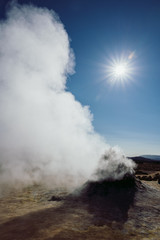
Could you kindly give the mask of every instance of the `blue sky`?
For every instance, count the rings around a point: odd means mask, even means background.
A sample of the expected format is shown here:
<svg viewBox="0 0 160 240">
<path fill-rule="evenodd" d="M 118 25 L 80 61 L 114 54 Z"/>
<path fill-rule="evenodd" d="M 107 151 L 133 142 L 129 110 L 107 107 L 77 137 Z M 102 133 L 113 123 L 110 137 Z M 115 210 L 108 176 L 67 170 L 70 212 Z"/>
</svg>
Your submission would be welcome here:
<svg viewBox="0 0 160 240">
<path fill-rule="evenodd" d="M 83 105 L 89 105 L 94 117 L 93 123 L 95 130 L 105 137 L 108 143 L 112 145 L 117 145 L 123 148 L 124 152 L 128 155 L 147 154 L 160 154 L 160 46 L 160 0 L 133 0 L 128 1 L 120 0 L 91 0 L 93 1 L 85 0 L 19 0 L 18 3 L 32 3 L 37 6 L 50 8 L 57 12 L 67 31 L 71 40 L 71 46 L 75 52 L 76 61 L 75 74 L 68 79 L 67 87 Z M 117 55 L 120 56 L 124 53 L 134 52 L 135 52 L 133 77 L 132 81 L 128 80 L 124 86 L 118 82 L 115 86 L 111 86 L 107 81 L 107 76 L 104 70 L 108 63 L 108 59 Z M 4 13 L 7 5 L 7 1 L 1 1 L 0 6 L 0 12 L 1 18 L 4 17 Z"/>
</svg>

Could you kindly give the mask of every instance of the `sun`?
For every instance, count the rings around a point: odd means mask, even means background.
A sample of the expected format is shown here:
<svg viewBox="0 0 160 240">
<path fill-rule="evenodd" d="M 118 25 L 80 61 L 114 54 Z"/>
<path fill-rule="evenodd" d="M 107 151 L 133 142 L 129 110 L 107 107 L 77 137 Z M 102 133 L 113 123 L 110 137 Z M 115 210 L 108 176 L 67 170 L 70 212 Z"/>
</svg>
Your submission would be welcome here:
<svg viewBox="0 0 160 240">
<path fill-rule="evenodd" d="M 131 66 L 130 65 L 130 61 L 128 60 L 115 60 L 108 66 L 107 67 L 107 76 L 110 82 L 112 83 L 116 83 L 120 82 L 123 83 L 129 80 L 132 74 Z"/>
<path fill-rule="evenodd" d="M 125 77 L 128 71 L 127 72 L 127 67 L 125 63 L 122 63 L 115 65 L 113 71 L 114 76 L 115 74 L 115 78 L 120 78 Z"/>
<path fill-rule="evenodd" d="M 120 84 L 118 83 L 124 84 L 128 82 L 133 79 L 132 78 L 134 73 L 133 61 L 133 57 L 129 57 L 132 55 L 127 56 L 121 55 L 123 56 L 116 57 L 112 57 L 112 58 L 108 60 L 108 62 L 105 66 L 105 72 L 107 80 L 111 84 Z"/>
</svg>

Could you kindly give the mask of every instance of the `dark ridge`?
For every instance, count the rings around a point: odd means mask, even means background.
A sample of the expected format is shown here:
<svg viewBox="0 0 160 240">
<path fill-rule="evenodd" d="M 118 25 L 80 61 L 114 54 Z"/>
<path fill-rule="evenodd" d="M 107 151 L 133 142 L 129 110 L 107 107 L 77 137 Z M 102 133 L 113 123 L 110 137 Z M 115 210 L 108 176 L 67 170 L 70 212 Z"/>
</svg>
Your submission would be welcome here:
<svg viewBox="0 0 160 240">
<path fill-rule="evenodd" d="M 142 157 L 148 158 L 148 159 L 160 161 L 160 155 L 142 155 Z"/>
<path fill-rule="evenodd" d="M 142 171 L 147 173 L 152 172 L 160 171 L 160 161 L 158 160 L 149 159 L 141 156 L 136 156 L 138 157 L 132 157 L 128 159 L 131 159 L 137 164 L 136 173 L 136 174 L 140 174 L 137 171 Z M 143 175 L 145 174 L 143 173 L 142 173 Z"/>
<path fill-rule="evenodd" d="M 149 163 L 159 163 L 160 165 L 160 160 L 158 158 L 156 159 L 143 156 L 136 156 L 134 157 L 128 157 L 128 159 L 132 159 L 134 162 L 139 163 L 146 163 L 144 162 Z"/>
</svg>

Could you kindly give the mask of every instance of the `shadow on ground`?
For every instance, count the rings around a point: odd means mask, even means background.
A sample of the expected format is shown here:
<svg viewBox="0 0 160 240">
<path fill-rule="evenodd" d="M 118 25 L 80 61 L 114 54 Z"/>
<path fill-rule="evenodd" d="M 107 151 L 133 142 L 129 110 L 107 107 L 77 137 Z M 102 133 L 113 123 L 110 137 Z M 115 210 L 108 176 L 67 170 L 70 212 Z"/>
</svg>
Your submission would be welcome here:
<svg viewBox="0 0 160 240">
<path fill-rule="evenodd" d="M 158 233 L 158 228 L 160 228 L 159 220 L 160 206 L 159 208 L 160 195 L 159 191 L 154 191 L 146 187 L 134 178 L 125 178 L 124 180 L 118 181 L 87 182 L 79 191 L 64 198 L 60 201 L 55 197 L 51 198 L 58 203 L 49 208 L 14 218 L 0 225 L 0 240 L 9 240 L 13 239 L 18 240 L 31 240 L 35 239 L 42 240 L 85 239 L 92 240 L 97 239 L 106 240 L 110 239 L 114 240 L 135 239 L 141 239 L 146 234 L 147 239 L 153 239 Z"/>
</svg>

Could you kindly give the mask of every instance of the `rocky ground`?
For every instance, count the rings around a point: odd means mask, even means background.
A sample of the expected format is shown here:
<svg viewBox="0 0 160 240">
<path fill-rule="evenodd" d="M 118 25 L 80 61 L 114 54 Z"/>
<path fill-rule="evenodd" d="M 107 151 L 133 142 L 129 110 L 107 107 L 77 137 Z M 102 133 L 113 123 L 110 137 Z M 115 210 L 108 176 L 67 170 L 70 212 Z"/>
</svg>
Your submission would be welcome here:
<svg viewBox="0 0 160 240">
<path fill-rule="evenodd" d="M 156 181 L 146 181 L 137 179 L 134 186 L 134 181 L 128 182 L 123 182 L 114 184 L 105 182 L 96 184 L 90 183 L 85 185 L 82 191 L 74 194 L 70 194 L 63 189 L 57 189 L 51 190 L 43 186 L 35 185 L 20 190 L 6 191 L 0 197 L 0 239 L 3 240 L 41 240 L 83 239 L 120 240 L 124 239 L 143 240 L 151 239 L 156 240 L 160 239 L 160 184 Z M 155 174 L 153 171 L 147 174 Z M 142 173 L 137 175 L 142 177 Z"/>
</svg>

